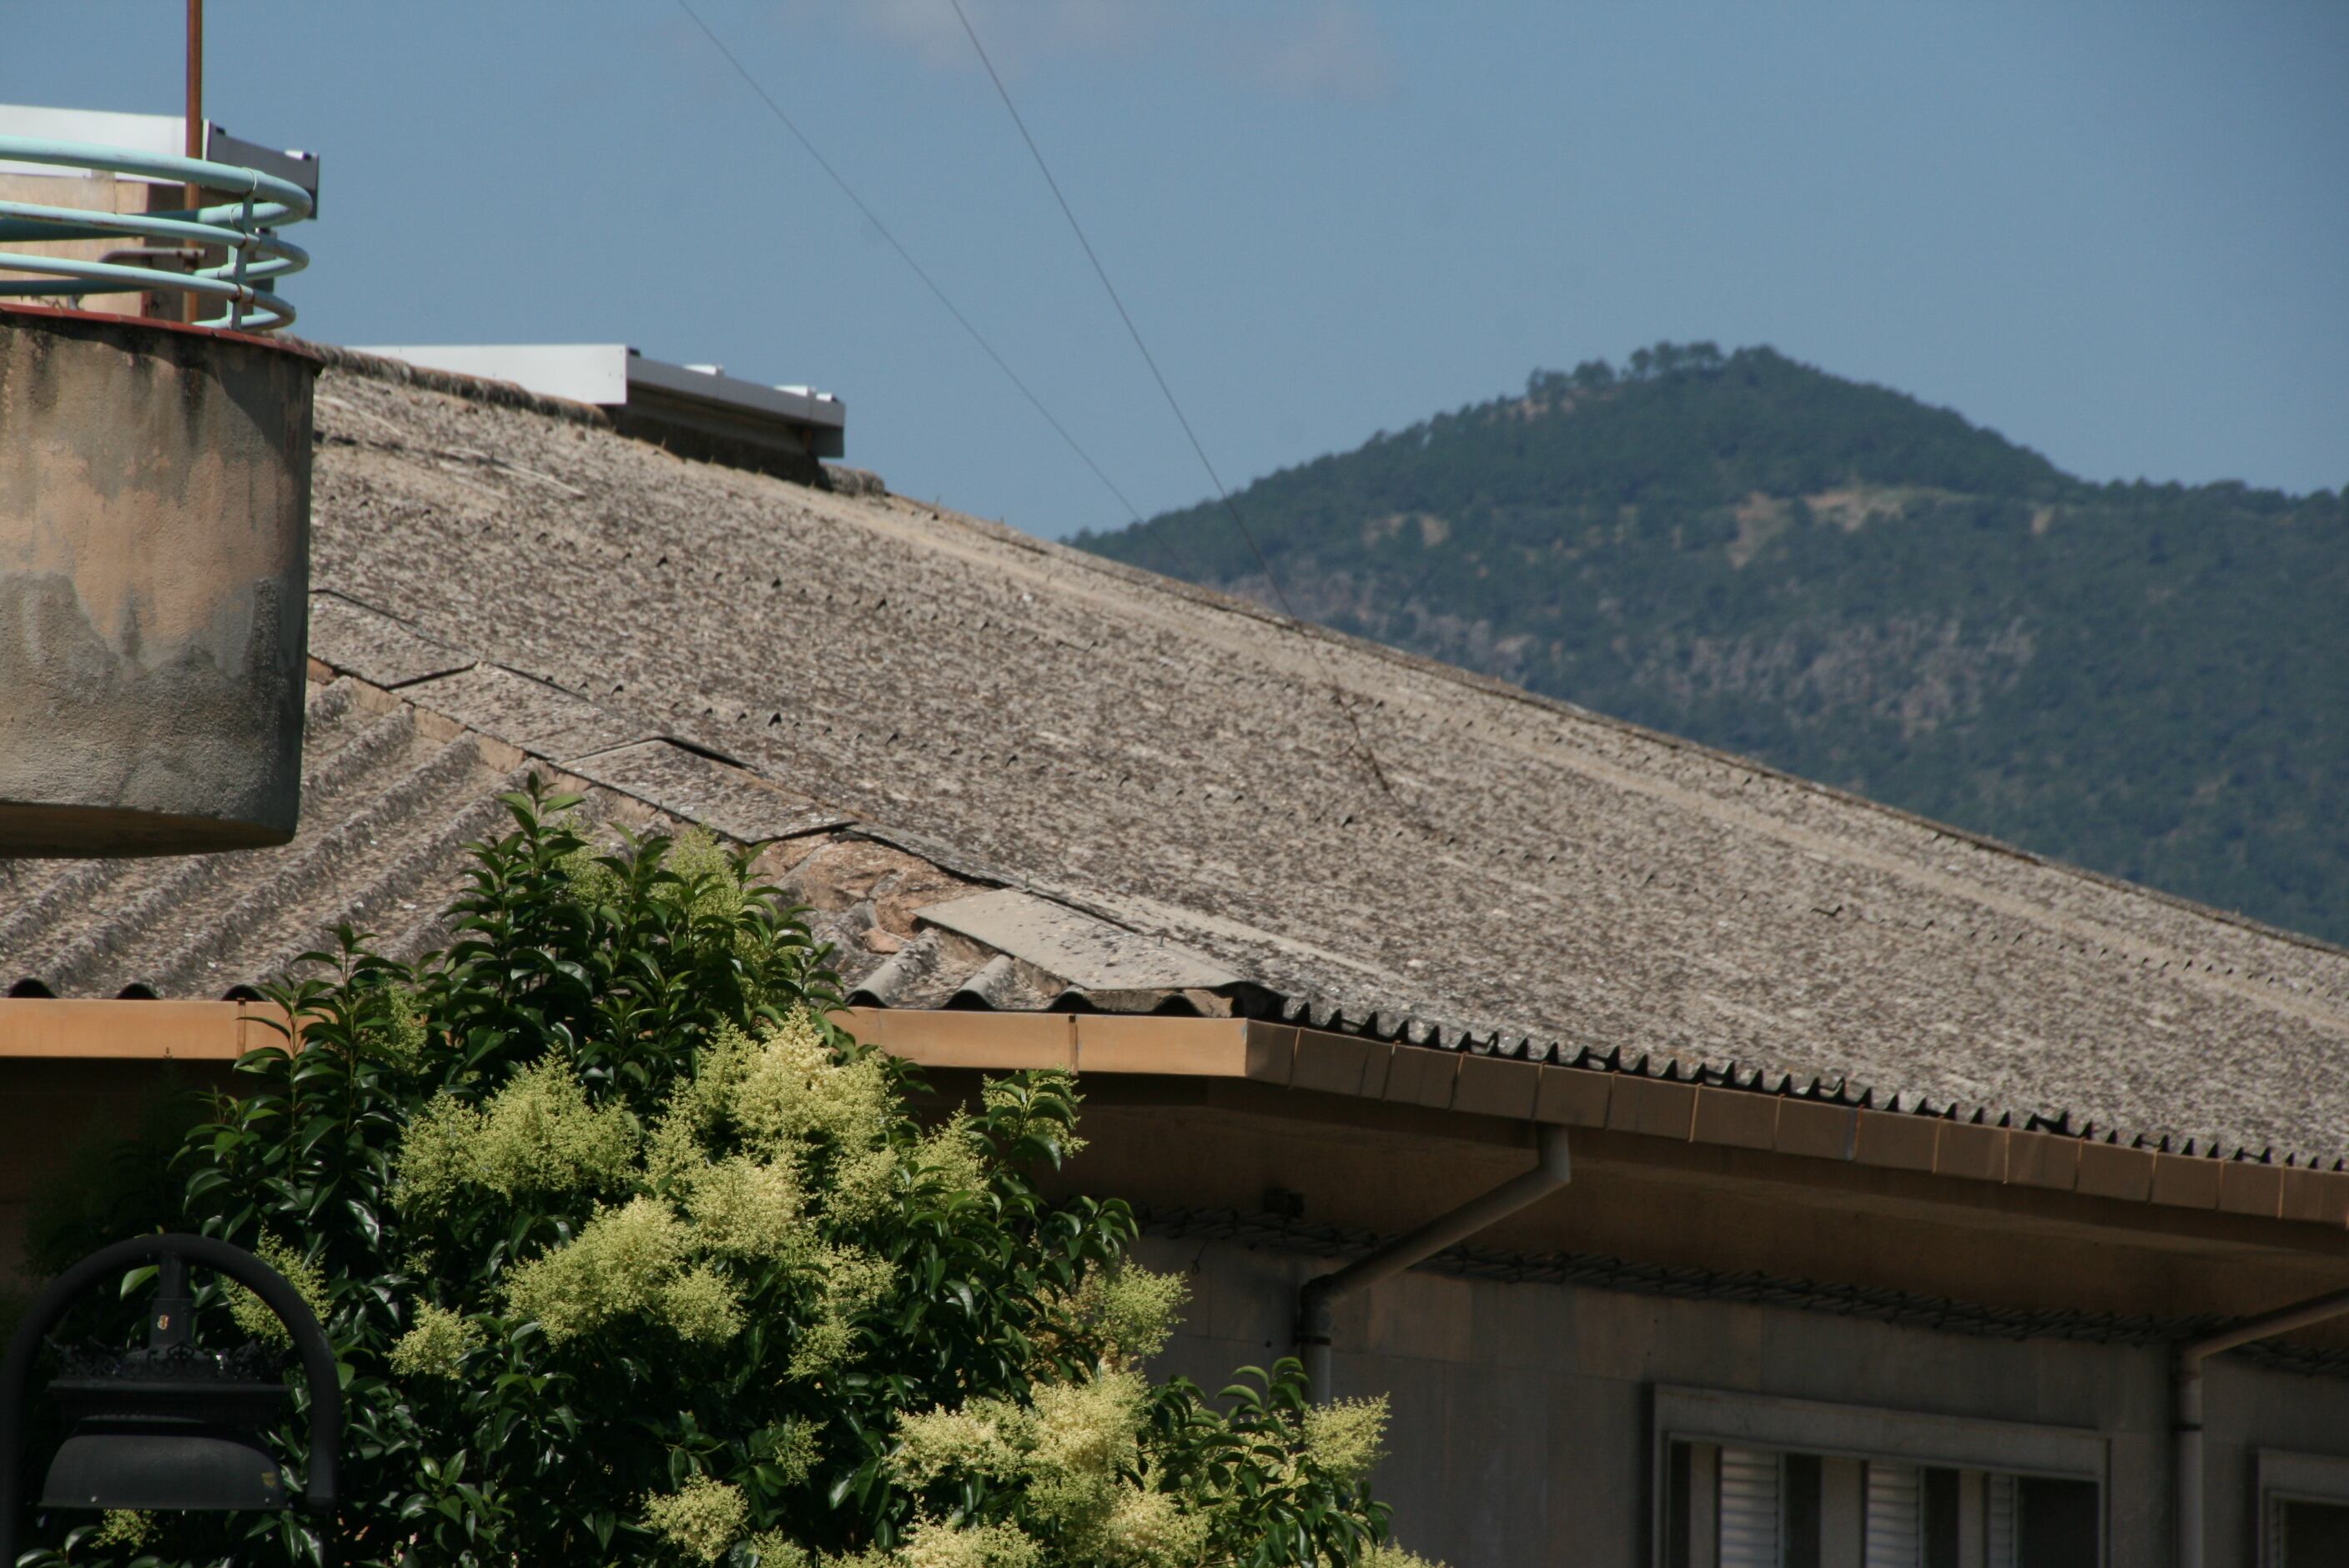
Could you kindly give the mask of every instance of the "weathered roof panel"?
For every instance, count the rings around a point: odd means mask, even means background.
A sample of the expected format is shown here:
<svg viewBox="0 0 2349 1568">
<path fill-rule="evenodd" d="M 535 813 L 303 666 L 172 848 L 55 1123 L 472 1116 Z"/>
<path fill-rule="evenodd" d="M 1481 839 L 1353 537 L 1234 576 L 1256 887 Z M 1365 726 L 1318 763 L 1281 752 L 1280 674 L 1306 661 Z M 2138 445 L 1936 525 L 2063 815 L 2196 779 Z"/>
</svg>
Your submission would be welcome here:
<svg viewBox="0 0 2349 1568">
<path fill-rule="evenodd" d="M 1170 991 L 1224 987 L 1238 984 L 1243 977 L 1201 955 L 1019 890 L 1006 888 L 927 906 L 920 911 L 920 921 L 960 934 L 1063 979 L 1071 986 L 1089 991 Z"/>
<path fill-rule="evenodd" d="M 767 780 L 741 768 L 713 759 L 671 739 L 658 738 L 569 759 L 565 768 L 583 778 L 636 797 L 682 820 L 692 821 L 741 843 L 756 843 L 845 825 L 853 819 Z"/>
<path fill-rule="evenodd" d="M 419 703 L 543 757 L 564 759 L 611 751 L 657 734 L 657 723 L 612 709 L 546 680 L 492 665 L 479 664 L 412 684 L 408 689 Z"/>
<path fill-rule="evenodd" d="M 312 656 L 380 687 L 391 688 L 465 670 L 474 662 L 471 655 L 423 636 L 387 614 L 328 593 L 316 593 L 310 597 L 308 643 Z"/>
<path fill-rule="evenodd" d="M 1726 756 L 897 497 L 833 493 L 680 459 L 520 395 L 343 360 L 325 377 L 314 501 L 321 661 L 398 690 L 409 727 L 314 786 L 297 841 L 159 893 L 163 870 L 0 870 L 0 959 L 9 975 L 73 994 L 108 994 L 139 976 L 246 979 L 349 900 L 429 907 L 457 865 L 436 847 L 528 757 L 574 766 L 615 808 L 709 820 L 721 832 L 795 831 L 772 857 L 843 946 L 845 977 L 922 1006 L 1130 1006 L 1154 994 L 1098 988 L 981 939 L 914 919 L 920 907 L 1002 886 L 1196 958 L 1244 984 L 1156 992 L 1169 1005 L 1288 1008 L 1302 1019 L 1429 1044 L 1835 1093 L 2332 1161 L 2349 1153 L 2349 953 L 2028 855 Z M 354 715 L 313 712 L 312 770 L 334 769 Z M 365 803 L 376 814 L 297 872 L 285 870 Z M 228 909 L 265 884 L 290 910 L 275 923 Z M 165 960 L 210 921 L 254 934 Z M 460 765 L 448 748 L 460 726 L 484 760 Z"/>
</svg>

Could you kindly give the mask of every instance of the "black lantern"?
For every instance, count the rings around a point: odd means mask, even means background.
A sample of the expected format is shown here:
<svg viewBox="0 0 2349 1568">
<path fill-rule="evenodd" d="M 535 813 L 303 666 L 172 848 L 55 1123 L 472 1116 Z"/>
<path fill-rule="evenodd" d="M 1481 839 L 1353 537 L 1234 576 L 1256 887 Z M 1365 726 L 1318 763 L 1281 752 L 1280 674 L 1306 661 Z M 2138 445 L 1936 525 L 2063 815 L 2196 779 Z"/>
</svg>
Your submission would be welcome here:
<svg viewBox="0 0 2349 1568">
<path fill-rule="evenodd" d="M 155 1299 L 150 1306 L 148 1348 L 123 1353 L 95 1349 L 64 1351 L 65 1372 L 48 1388 L 73 1428 L 52 1462 L 41 1501 L 42 1507 L 220 1511 L 283 1508 L 291 1504 L 280 1468 L 262 1441 L 262 1430 L 283 1410 L 291 1395 L 274 1375 L 276 1357 L 254 1343 L 224 1354 L 202 1352 L 190 1342 L 191 1299 L 184 1260 L 167 1253 L 160 1262 Z"/>
<path fill-rule="evenodd" d="M 40 1338 L 82 1291 L 112 1272 L 153 1260 L 160 1265 L 145 1350 L 69 1352 L 50 1392 L 72 1425 L 48 1471 L 41 1502 L 44 1507 L 159 1511 L 262 1510 L 292 1507 L 291 1487 L 263 1439 L 263 1431 L 284 1410 L 291 1394 L 274 1374 L 274 1355 L 254 1344 L 222 1354 L 199 1350 L 190 1339 L 192 1302 L 186 1282 L 190 1262 L 212 1268 L 249 1286 L 293 1334 L 310 1384 L 312 1439 L 306 1503 L 319 1512 L 333 1506 L 341 1392 L 331 1347 L 307 1305 L 286 1281 L 249 1252 L 211 1238 L 160 1234 L 109 1246 L 69 1269 L 49 1286 L 19 1327 L 0 1372 L 0 1563 L 13 1563 L 28 1378 Z"/>
</svg>

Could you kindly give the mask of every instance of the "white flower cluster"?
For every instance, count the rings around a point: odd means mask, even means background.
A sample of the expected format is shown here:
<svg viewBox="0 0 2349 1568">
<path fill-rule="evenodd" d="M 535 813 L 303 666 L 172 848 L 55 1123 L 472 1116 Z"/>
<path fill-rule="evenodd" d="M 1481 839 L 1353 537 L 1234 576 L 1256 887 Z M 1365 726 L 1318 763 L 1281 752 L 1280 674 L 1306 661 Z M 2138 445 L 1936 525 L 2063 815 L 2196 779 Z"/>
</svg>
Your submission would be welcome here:
<svg viewBox="0 0 2349 1568">
<path fill-rule="evenodd" d="M 393 1372 L 404 1377 L 457 1378 L 460 1375 L 465 1357 L 482 1344 L 481 1331 L 460 1314 L 427 1301 L 417 1307 L 410 1328 L 394 1345 L 389 1359 Z"/>
<path fill-rule="evenodd" d="M 1148 1383 L 1139 1372 L 1117 1368 L 1080 1383 L 1045 1384 L 1034 1388 L 1032 1406 L 1006 1399 L 975 1399 L 959 1408 L 910 1415 L 901 1424 L 895 1464 L 901 1479 L 917 1488 L 958 1472 L 1015 1485 L 1024 1493 L 1025 1514 L 1050 1537 L 1061 1558 L 1123 1568 L 1187 1568 L 1203 1553 L 1212 1521 L 1171 1494 L 1129 1479 L 1140 1471 Z M 1037 1542 L 1014 1530 L 1031 1557 L 1016 1558 L 1000 1525 L 992 1533 L 931 1522 L 888 1562 L 890 1568 L 1015 1568 L 1031 1559 Z"/>
<path fill-rule="evenodd" d="M 647 1523 L 657 1533 L 690 1555 L 705 1563 L 715 1563 L 744 1534 L 749 1518 L 749 1504 L 739 1488 L 698 1475 L 689 1478 L 678 1492 L 657 1495 L 647 1501 Z"/>
<path fill-rule="evenodd" d="M 264 1233 L 254 1249 L 255 1254 L 293 1285 L 323 1325 L 329 1314 L 330 1300 L 323 1265 L 302 1251 L 271 1233 Z M 232 1284 L 227 1294 L 233 1319 L 243 1331 L 253 1337 L 282 1345 L 292 1345 L 292 1335 L 271 1307 L 243 1285 Z"/>
<path fill-rule="evenodd" d="M 1044 1560 L 1123 1568 L 1197 1568 L 1205 1558 L 1221 1497 L 1172 1492 L 1137 1478 L 1155 1474 L 1146 1408 L 1150 1384 L 1132 1367 L 1107 1365 L 1090 1380 L 1036 1384 L 1029 1405 L 1008 1399 L 978 1399 L 905 1418 L 893 1462 L 898 1480 L 918 1490 L 961 1476 L 1018 1489 L 1027 1532 L 1001 1524 L 982 1528 L 927 1520 L 895 1553 L 868 1555 L 841 1568 L 1023 1568 Z M 1316 1406 L 1289 1429 L 1290 1468 L 1309 1464 L 1345 1483 L 1364 1480 L 1380 1458 L 1389 1411 L 1382 1398 Z M 1174 1283 L 1130 1266 L 1078 1293 L 1100 1324 L 1123 1322 L 1129 1345 L 1160 1345 L 1180 1298 Z M 1361 1560 L 1364 1568 L 1433 1568 L 1394 1545 L 1380 1544 Z"/>
<path fill-rule="evenodd" d="M 822 1020 L 803 1012 L 757 1034 L 721 1030 L 644 1127 L 620 1104 L 594 1105 L 568 1064 L 554 1056 L 522 1071 L 476 1108 L 445 1095 L 415 1120 L 398 1155 L 396 1193 L 404 1211 L 421 1219 L 447 1216 L 485 1198 L 571 1199 L 587 1212 L 570 1238 L 508 1268 L 494 1308 L 560 1344 L 624 1323 L 658 1325 L 689 1344 L 724 1345 L 743 1331 L 747 1287 L 789 1278 L 795 1324 L 788 1375 L 821 1378 L 851 1357 L 860 1318 L 896 1287 L 895 1266 L 851 1240 L 864 1222 L 920 1193 L 983 1191 L 990 1176 L 988 1147 L 965 1115 L 911 1138 L 884 1060 L 838 1049 Z M 1017 1398 L 980 1398 L 903 1418 L 891 1463 L 897 1481 L 921 1491 L 961 1478 L 1017 1493 L 1014 1522 L 923 1513 L 891 1551 L 822 1559 L 778 1533 L 752 1532 L 750 1501 L 740 1488 L 704 1475 L 644 1501 L 644 1525 L 685 1559 L 713 1563 L 743 1548 L 764 1568 L 1037 1568 L 1070 1563 L 1109 1568 L 1199 1568 L 1228 1499 L 1166 1490 L 1153 1451 L 1149 1383 L 1138 1365 L 1164 1346 L 1184 1300 L 1182 1281 L 1133 1266 L 1094 1271 L 1048 1306 L 1031 1385 Z M 1375 1464 L 1387 1418 L 1383 1401 L 1320 1406 L 1288 1429 L 1288 1463 L 1350 1482 Z M 460 1377 L 490 1317 L 420 1303 L 390 1359 L 401 1377 Z M 758 1436 L 761 1461 L 796 1480 L 818 1463 L 813 1428 L 788 1423 Z M 997 1132 L 1025 1086 L 989 1087 Z M 1383 1546 L 1364 1560 L 1369 1568 L 1428 1568 Z"/>
<path fill-rule="evenodd" d="M 414 1213 L 443 1212 L 468 1190 L 485 1190 L 504 1198 L 612 1190 L 626 1182 L 632 1171 L 639 1140 L 635 1120 L 624 1106 L 592 1107 L 567 1063 L 553 1054 L 516 1073 L 479 1109 L 441 1094 L 410 1124 L 402 1140 L 393 1196 L 402 1210 Z"/>
<path fill-rule="evenodd" d="M 1063 1295 L 1059 1304 L 1071 1320 L 1104 1347 L 1106 1366 L 1132 1366 L 1157 1354 L 1171 1336 L 1187 1296 L 1187 1286 L 1178 1274 L 1162 1274 L 1127 1263 L 1118 1268 L 1089 1272 L 1075 1290 Z"/>
<path fill-rule="evenodd" d="M 982 1182 L 978 1143 L 959 1119 L 907 1150 L 895 1137 L 898 1110 L 883 1060 L 872 1055 L 841 1057 L 821 1021 L 802 1011 L 753 1038 L 732 1027 L 719 1032 L 645 1132 L 624 1105 L 594 1106 L 568 1064 L 554 1055 L 519 1072 L 478 1109 L 444 1094 L 411 1124 L 399 1153 L 395 1196 L 407 1213 L 445 1215 L 469 1196 L 605 1195 L 571 1239 L 513 1266 L 503 1284 L 503 1308 L 560 1344 L 624 1318 L 651 1319 L 693 1343 L 721 1344 L 740 1333 L 745 1321 L 736 1265 L 781 1264 L 810 1281 L 812 1315 L 793 1346 L 792 1374 L 820 1377 L 851 1351 L 854 1318 L 888 1294 L 895 1277 L 890 1264 L 860 1248 L 825 1239 L 824 1226 L 869 1220 L 909 1181 Z M 409 1358 L 417 1368 L 447 1361 L 445 1330 L 440 1341 L 419 1340 Z"/>
</svg>

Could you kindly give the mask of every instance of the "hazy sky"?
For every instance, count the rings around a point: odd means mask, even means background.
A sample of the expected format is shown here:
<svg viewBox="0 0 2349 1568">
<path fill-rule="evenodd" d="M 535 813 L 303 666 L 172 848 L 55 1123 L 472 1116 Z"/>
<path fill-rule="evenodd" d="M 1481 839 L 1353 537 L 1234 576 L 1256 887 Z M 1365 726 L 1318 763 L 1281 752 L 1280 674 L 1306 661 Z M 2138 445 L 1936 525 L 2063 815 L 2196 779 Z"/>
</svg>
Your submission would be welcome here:
<svg viewBox="0 0 2349 1568">
<path fill-rule="evenodd" d="M 2103 4 L 1359 4 L 1347 0 L 965 0 L 1068 192 L 1225 476 L 1237 481 L 1522 384 L 1526 374 L 1666 339 L 1756 345 L 1952 407 L 2091 478 L 2245 479 L 2297 490 L 2349 483 L 2349 14 L 2336 0 Z M 669 1 L 211 0 L 210 112 L 238 134 L 325 155 L 315 268 L 292 284 L 305 333 L 330 341 L 629 341 L 653 356 L 835 390 L 850 403 L 849 455 L 900 489 L 1050 534 L 1122 521 L 1117 505 L 884 246 Z M 706 17 L 1145 512 L 1198 499 L 1206 485 L 942 0 L 695 0 Z M 167 112 L 179 107 L 179 0 L 0 0 L 0 100 Z"/>
</svg>

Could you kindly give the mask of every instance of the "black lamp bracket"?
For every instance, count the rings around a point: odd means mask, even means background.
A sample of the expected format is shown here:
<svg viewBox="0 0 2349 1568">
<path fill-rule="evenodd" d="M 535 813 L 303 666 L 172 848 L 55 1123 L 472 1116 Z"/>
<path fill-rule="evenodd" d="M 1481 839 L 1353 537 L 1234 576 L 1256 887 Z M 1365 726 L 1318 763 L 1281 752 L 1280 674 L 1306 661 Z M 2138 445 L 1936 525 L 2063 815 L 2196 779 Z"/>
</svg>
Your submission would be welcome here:
<svg viewBox="0 0 2349 1568">
<path fill-rule="evenodd" d="M 334 1351 L 310 1306 L 285 1278 L 249 1251 L 221 1240 L 184 1233 L 160 1233 L 113 1243 L 73 1264 L 46 1287 L 17 1328 L 0 1364 L 0 1565 L 16 1563 L 16 1524 L 21 1511 L 25 1426 L 30 1400 L 30 1381 L 40 1342 L 80 1295 L 103 1279 L 147 1263 L 159 1264 L 159 1294 L 150 1315 L 150 1344 L 160 1350 L 186 1341 L 191 1298 L 185 1271 L 191 1264 L 227 1275 L 252 1290 L 276 1315 L 292 1335 L 310 1387 L 312 1441 L 304 1501 L 312 1512 L 327 1513 L 335 1505 L 342 1397 Z"/>
</svg>

